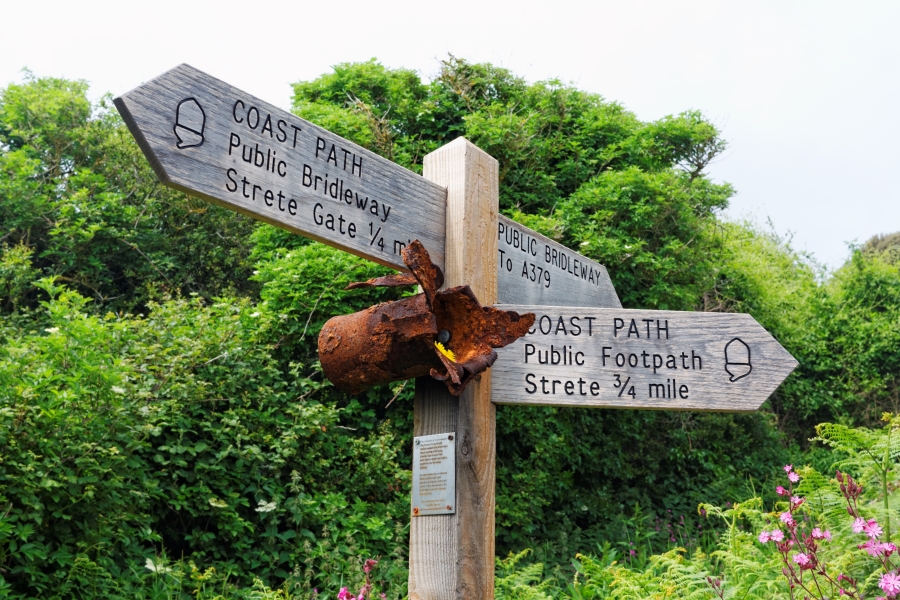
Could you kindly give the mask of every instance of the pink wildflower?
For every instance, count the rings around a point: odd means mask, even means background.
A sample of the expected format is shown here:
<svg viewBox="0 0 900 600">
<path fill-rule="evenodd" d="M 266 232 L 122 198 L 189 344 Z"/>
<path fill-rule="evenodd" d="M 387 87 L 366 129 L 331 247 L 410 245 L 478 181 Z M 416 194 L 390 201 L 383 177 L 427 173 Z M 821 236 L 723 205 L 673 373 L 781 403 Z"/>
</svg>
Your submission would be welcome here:
<svg viewBox="0 0 900 600">
<path fill-rule="evenodd" d="M 862 533 L 864 528 L 866 524 L 865 520 L 858 516 L 854 521 L 852 525 L 852 529 L 854 533 Z"/>
<path fill-rule="evenodd" d="M 890 596 L 893 596 L 900 593 L 900 576 L 891 572 L 883 574 L 878 585 L 884 592 Z"/>
<path fill-rule="evenodd" d="M 788 473 L 788 478 L 791 482 L 796 483 L 798 482 L 800 478 L 798 474 L 792 471 L 793 472 Z"/>
<path fill-rule="evenodd" d="M 881 543 L 879 546 L 880 553 L 886 557 L 891 555 L 892 553 L 897 551 L 897 547 L 891 543 Z"/>
<path fill-rule="evenodd" d="M 801 568 L 807 567 L 810 563 L 810 558 L 807 554 L 803 553 L 798 553 L 793 556 L 793 561 L 797 564 L 801 566 Z"/>
<path fill-rule="evenodd" d="M 758 537 L 758 541 L 763 544 L 767 543 L 770 539 L 770 534 L 766 531 L 761 531 Z"/>
<path fill-rule="evenodd" d="M 858 545 L 858 548 L 866 551 L 870 556 L 877 557 L 881 554 L 881 544 L 873 539 L 869 539 L 865 543 Z"/>
<path fill-rule="evenodd" d="M 877 539 L 883 532 L 882 528 L 880 527 L 874 519 L 869 519 L 866 524 L 863 528 L 863 530 L 870 538 Z"/>
<path fill-rule="evenodd" d="M 776 529 L 769 533 L 769 537 L 771 541 L 779 542 L 783 541 L 784 537 L 783 531 L 779 529 Z"/>
<path fill-rule="evenodd" d="M 800 506 L 805 500 L 804 498 L 796 496 L 792 496 L 794 497 L 791 497 L 791 504 L 793 508 L 796 508 Z"/>
<path fill-rule="evenodd" d="M 789 464 L 790 465 L 786 465 L 783 467 L 785 472 L 788 473 L 789 473 L 793 470 L 793 466 Z"/>
<path fill-rule="evenodd" d="M 348 591 L 348 587 L 342 587 L 338 593 L 337 600 L 356 600 Z"/>
<path fill-rule="evenodd" d="M 824 535 L 820 528 L 818 527 L 817 527 L 812 529 L 811 534 L 812 538 L 817 539 L 824 539 Z"/>
<path fill-rule="evenodd" d="M 824 539 L 829 540 L 829 541 L 832 540 L 832 535 L 830 531 L 831 530 L 825 530 L 825 531 L 823 534 Z"/>
<path fill-rule="evenodd" d="M 789 512 L 783 512 L 780 516 L 780 521 L 790 526 L 794 522 L 792 514 Z"/>
<path fill-rule="evenodd" d="M 777 486 L 776 489 L 776 493 L 780 496 L 784 496 L 789 495 L 789 492 L 782 486 Z"/>
</svg>

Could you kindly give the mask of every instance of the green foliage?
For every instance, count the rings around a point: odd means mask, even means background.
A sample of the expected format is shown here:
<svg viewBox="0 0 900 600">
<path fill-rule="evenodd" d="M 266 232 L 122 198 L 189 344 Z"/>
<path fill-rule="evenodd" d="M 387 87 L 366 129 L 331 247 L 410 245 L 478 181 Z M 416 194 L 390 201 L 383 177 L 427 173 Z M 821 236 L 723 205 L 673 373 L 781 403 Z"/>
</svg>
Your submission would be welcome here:
<svg viewBox="0 0 900 600">
<path fill-rule="evenodd" d="M 529 554 L 531 550 L 524 550 L 515 555 L 511 553 L 506 559 L 496 558 L 495 590 L 496 598 L 500 600 L 550 600 L 551 596 L 545 592 L 551 585 L 551 581 L 543 581 L 543 565 L 537 562 L 520 567 L 520 563 Z"/>
<path fill-rule="evenodd" d="M 835 467 L 841 470 L 862 473 L 864 478 L 875 481 L 880 485 L 883 502 L 883 510 L 880 514 L 880 520 L 884 527 L 887 541 L 891 541 L 892 522 L 896 520 L 890 507 L 890 496 L 888 488 L 890 484 L 892 470 L 896 461 L 900 456 L 900 418 L 887 413 L 882 418 L 888 424 L 881 429 L 853 428 L 841 424 L 825 423 L 816 426 L 817 437 L 813 440 L 821 442 L 848 456 L 836 463 Z"/>
<path fill-rule="evenodd" d="M 862 246 L 862 251 L 872 253 L 884 253 L 889 254 L 891 259 L 895 262 L 900 254 L 900 231 L 895 233 L 886 235 L 877 235 L 872 237 Z"/>
<path fill-rule="evenodd" d="M 307 355 L 314 361 L 315 344 L 319 331 L 326 321 L 336 314 L 355 312 L 377 303 L 398 298 L 397 288 L 374 288 L 348 293 L 343 289 L 350 283 L 381 276 L 391 272 L 386 268 L 360 259 L 345 252 L 317 243 L 310 243 L 289 250 L 280 248 L 272 251 L 257 250 L 254 254 L 259 259 L 253 279 L 261 284 L 260 294 L 263 304 L 280 320 L 277 330 L 279 348 L 283 348 L 285 357 Z M 260 228 L 257 239 L 264 238 L 273 227 Z"/>
<path fill-rule="evenodd" d="M 692 309 L 704 291 L 710 287 L 719 261 L 717 225 L 713 217 L 714 211 L 725 207 L 732 192 L 730 186 L 714 184 L 703 178 L 696 178 L 687 173 L 670 170 L 648 173 L 634 165 L 620 171 L 605 171 L 582 186 L 557 208 L 565 233 L 564 242 L 607 265 L 616 265 L 610 270 L 624 307 L 678 310 Z"/>
<path fill-rule="evenodd" d="M 20 244 L 12 247 L 5 245 L 0 246 L 0 289 L 4 303 L 3 310 L 7 313 L 14 313 L 18 309 L 27 305 L 25 299 L 32 282 L 38 278 L 32 266 L 31 259 L 33 250 L 21 242 Z"/>
<path fill-rule="evenodd" d="M 386 269 L 162 187 L 109 103 L 87 101 L 85 82 L 28 76 L 0 92 L 0 561 L 0 597 L 306 598 L 312 590 L 360 589 L 362 560 L 380 555 L 376 582 L 395 598 L 405 593 L 413 386 L 399 383 L 349 398 L 324 381 L 316 356 L 316 337 L 327 318 L 400 297 L 397 290 L 344 291 L 345 284 L 385 274 Z M 734 192 L 729 185 L 711 182 L 703 170 L 726 147 L 717 129 L 696 111 L 644 123 L 620 104 L 554 80 L 530 83 L 505 69 L 449 57 L 433 81 L 371 61 L 338 65 L 331 74 L 294 85 L 296 113 L 418 172 L 425 155 L 462 134 L 500 160 L 501 211 L 607 265 L 626 307 L 750 311 L 802 364 L 760 415 L 737 415 L 503 407 L 497 409 L 497 549 L 499 598 L 703 597 L 705 573 L 721 573 L 752 597 L 774 597 L 777 579 L 764 575 L 773 556 L 755 546 L 749 531 L 772 517 L 751 500 L 723 508 L 718 522 L 694 515 L 699 501 L 717 505 L 757 495 L 773 464 L 790 461 L 817 421 L 834 421 L 818 435 L 833 442 L 859 422 L 873 427 L 883 410 L 900 411 L 900 277 L 889 237 L 856 251 L 845 266 L 830 277 L 782 240 L 750 225 L 724 223 L 716 217 Z M 825 478 L 806 470 L 803 480 L 823 517 L 837 523 L 839 505 Z M 866 500 L 886 509 L 888 465 L 881 454 L 880 490 L 869 487 Z M 856 461 L 869 478 L 860 450 L 841 446 L 838 458 Z M 809 459 L 830 466 L 831 456 L 820 450 Z"/>
<path fill-rule="evenodd" d="M 537 577 L 539 564 L 522 560 L 529 555 L 525 551 L 498 563 L 498 598 L 537 597 L 579 600 L 609 598 L 780 599 L 803 597 L 804 592 L 798 588 L 791 592 L 782 573 L 784 562 L 774 542 L 760 543 L 758 533 L 785 527 L 779 517 L 788 507 L 788 500 L 774 495 L 769 499 L 755 495 L 741 502 L 721 506 L 704 502 L 698 509 L 707 518 L 721 521 L 723 526 L 710 552 L 689 552 L 676 545 L 643 561 L 624 560 L 607 542 L 595 552 L 578 554 L 566 576 L 545 573 Z M 859 545 L 868 537 L 851 529 L 853 518 L 848 516 L 845 501 L 834 478 L 820 473 L 811 467 L 799 468 L 800 482 L 794 489 L 795 494 L 806 499 L 794 512 L 802 533 L 809 534 L 815 526 L 830 532 L 831 538 L 819 541 L 817 555 L 833 581 L 841 572 L 858 580 L 864 597 L 883 596 L 878 584 L 883 568 L 879 559 L 869 556 Z M 896 500 L 897 488 L 881 486 L 883 476 L 880 452 L 886 447 L 893 448 L 897 416 L 889 414 L 884 427 L 876 430 L 850 428 L 824 424 L 819 428 L 823 440 L 833 447 L 831 459 L 850 468 L 865 490 L 859 505 L 863 518 L 877 517 L 883 523 L 885 499 Z M 837 597 L 839 592 L 821 577 L 814 583 L 807 571 L 806 584 L 814 591 L 805 597 Z M 895 468 L 898 454 L 892 451 L 886 453 L 889 471 Z M 788 560 L 793 563 L 793 556 L 804 549 L 793 547 L 788 550 Z M 717 580 L 720 585 L 721 597 L 714 587 Z M 779 477 L 777 483 L 788 484 Z M 845 459 L 848 454 L 857 458 Z"/>
<path fill-rule="evenodd" d="M 381 554 L 388 576 L 405 569 L 405 525 L 408 472 L 400 469 L 396 438 L 382 426 L 355 433 L 341 428 L 342 408 L 315 399 L 324 389 L 318 372 L 296 362 L 284 371 L 264 342 L 282 317 L 240 300 L 205 305 L 198 299 L 151 303 L 148 317 L 86 313 L 87 299 L 46 279 L 39 284 L 53 298 L 45 304 L 48 327 L 6 338 L 0 357 L 0 500 L 3 509 L 0 560 L 4 578 L 15 593 L 49 595 L 74 579 L 87 577 L 87 560 L 97 580 L 116 579 L 143 567 L 144 559 L 162 552 L 214 567 L 239 582 L 254 574 L 268 581 L 290 579 L 296 586 L 335 585 L 357 573 L 345 573 L 348 562 Z"/>
<path fill-rule="evenodd" d="M 222 292 L 245 293 L 254 289 L 248 280 L 250 266 L 246 261 L 250 248 L 247 237 L 256 226 L 252 221 L 162 187 L 106 97 L 95 108 L 86 100 L 86 83 L 28 75 L 24 84 L 12 84 L 0 92 L 0 242 L 16 247 L 23 245 L 31 251 L 32 267 L 43 276 L 53 276 L 96 301 L 99 309 L 136 309 L 161 290 L 199 293 L 211 297 Z M 38 295 L 33 292 L 16 297 L 17 305 L 37 306 Z"/>
<path fill-rule="evenodd" d="M 27 84 L 23 85 L 11 85 L 0 95 L 0 133 L 4 143 L 12 150 L 22 150 L 58 171 L 66 168 L 65 160 L 87 159 L 93 150 L 82 134 L 81 128 L 90 117 L 92 107 L 86 98 L 87 82 L 50 78 L 37 79 L 26 71 Z"/>
<path fill-rule="evenodd" d="M 868 423 L 875 423 L 883 411 L 897 412 L 900 405 L 900 271 L 887 254 L 871 255 L 856 250 L 849 261 L 828 282 L 829 302 L 826 312 L 831 355 L 834 361 L 834 369 L 828 385 L 835 380 L 848 382 L 843 388 L 843 401 L 851 411 L 865 417 Z"/>
<path fill-rule="evenodd" d="M 651 516 L 691 514 L 704 495 L 736 499 L 747 493 L 752 481 L 764 481 L 768 472 L 764 465 L 781 462 L 788 457 L 764 415 L 732 415 L 687 413 L 603 411 L 599 417 L 589 410 L 512 407 L 498 407 L 497 516 L 498 548 L 504 552 L 530 545 L 529 540 L 542 540 L 548 549 L 536 548 L 544 562 L 563 563 L 580 548 L 593 547 L 605 539 L 625 539 L 625 524 L 612 517 L 630 513 L 635 503 L 649 509 Z M 655 549 L 666 546 L 668 537 L 657 532 L 650 546 Z"/>
</svg>

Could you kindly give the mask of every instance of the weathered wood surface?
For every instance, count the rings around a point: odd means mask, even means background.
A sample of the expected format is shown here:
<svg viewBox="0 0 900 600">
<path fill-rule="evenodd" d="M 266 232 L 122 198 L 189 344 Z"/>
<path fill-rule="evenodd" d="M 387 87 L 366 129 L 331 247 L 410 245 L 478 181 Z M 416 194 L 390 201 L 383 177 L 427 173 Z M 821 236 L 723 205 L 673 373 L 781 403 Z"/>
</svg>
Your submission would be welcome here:
<svg viewBox="0 0 900 600">
<path fill-rule="evenodd" d="M 410 520 L 409 596 L 411 600 L 455 600 L 459 575 L 457 571 L 458 549 L 458 524 L 460 488 L 457 484 L 457 512 L 453 514 L 417 517 L 412 515 Z M 414 435 L 418 436 L 457 431 L 458 425 L 459 400 L 448 393 L 444 383 L 424 377 L 415 381 L 414 418 Z M 457 444 L 457 469 L 458 464 L 461 445 Z"/>
<path fill-rule="evenodd" d="M 502 304 L 524 304 L 548 306 L 622 307 L 605 267 L 526 227 L 506 217 L 501 215 L 498 224 L 498 302 Z"/>
<path fill-rule="evenodd" d="M 458 399 L 450 395 L 443 383 L 427 378 L 417 379 L 414 407 L 414 432 L 416 436 L 456 431 L 456 513 L 452 514 L 411 518 L 409 594 L 410 600 L 493 599 L 495 484 L 495 408 L 491 401 L 491 379 L 488 371 L 476 378 Z M 497 161 L 464 139 L 460 138 L 424 157 L 424 175 L 448 189 L 447 220 L 446 288 L 468 283 L 483 305 L 496 303 L 497 243 L 496 231 L 499 202 Z"/>
<path fill-rule="evenodd" d="M 359 146 L 189 66 L 183 64 L 115 99 L 115 104 L 161 181 L 172 187 L 296 233 L 315 239 L 384 265 L 406 271 L 399 252 L 413 239 L 420 239 L 437 265 L 444 266 L 446 189 Z"/>
<path fill-rule="evenodd" d="M 746 412 L 757 410 L 799 363 L 750 315 L 742 314 L 505 305 L 504 309 L 537 313 L 535 327 L 525 337 L 498 351 L 499 357 L 492 369 L 493 402 L 501 404 L 610 407 L 619 408 Z"/>
</svg>

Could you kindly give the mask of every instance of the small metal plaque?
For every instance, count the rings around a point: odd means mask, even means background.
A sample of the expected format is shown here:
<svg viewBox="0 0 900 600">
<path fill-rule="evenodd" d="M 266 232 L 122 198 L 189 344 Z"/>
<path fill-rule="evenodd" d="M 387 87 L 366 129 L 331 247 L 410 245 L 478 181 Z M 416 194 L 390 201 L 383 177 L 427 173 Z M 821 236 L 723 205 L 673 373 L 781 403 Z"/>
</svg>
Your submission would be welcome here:
<svg viewBox="0 0 900 600">
<path fill-rule="evenodd" d="M 412 483 L 412 516 L 451 514 L 455 513 L 455 433 L 445 433 L 414 438 Z"/>
</svg>

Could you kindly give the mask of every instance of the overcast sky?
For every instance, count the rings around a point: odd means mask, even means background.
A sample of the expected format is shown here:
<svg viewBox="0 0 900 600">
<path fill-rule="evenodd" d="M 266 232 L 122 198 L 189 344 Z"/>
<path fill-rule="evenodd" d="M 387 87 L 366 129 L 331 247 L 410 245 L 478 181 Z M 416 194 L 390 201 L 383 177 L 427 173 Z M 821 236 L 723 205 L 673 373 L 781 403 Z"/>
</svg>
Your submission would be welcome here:
<svg viewBox="0 0 900 600">
<path fill-rule="evenodd" d="M 449 54 L 502 65 L 531 81 L 555 77 L 619 102 L 645 120 L 698 108 L 722 129 L 731 149 L 710 169 L 714 179 L 731 182 L 738 189 L 727 216 L 771 223 L 780 234 L 793 234 L 794 246 L 835 268 L 848 256 L 847 243 L 900 230 L 900 199 L 893 182 L 900 157 L 900 120 L 897 115 L 900 81 L 900 2 L 759 1 L 737 2 L 690 0 L 554 2 L 317 2 L 192 2 L 188 0 L 53 2 L 18 2 L 2 9 L 4 25 L 0 41 L 0 86 L 19 81 L 24 66 L 39 76 L 59 76 L 89 80 L 93 97 L 124 92 L 184 61 L 276 105 L 289 108 L 290 82 L 315 78 L 337 63 L 378 58 L 385 66 L 414 68 L 427 78 L 437 73 L 438 61 Z"/>
</svg>

